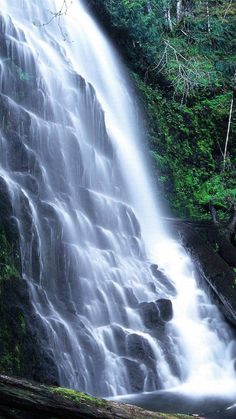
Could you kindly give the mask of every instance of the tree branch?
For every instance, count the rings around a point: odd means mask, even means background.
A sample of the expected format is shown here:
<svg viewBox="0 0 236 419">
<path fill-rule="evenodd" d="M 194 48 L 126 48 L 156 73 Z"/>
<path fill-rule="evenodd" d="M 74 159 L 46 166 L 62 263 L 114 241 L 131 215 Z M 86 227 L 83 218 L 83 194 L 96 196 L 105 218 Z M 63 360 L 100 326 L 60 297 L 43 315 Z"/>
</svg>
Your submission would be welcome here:
<svg viewBox="0 0 236 419">
<path fill-rule="evenodd" d="M 39 27 L 43 27 L 48 25 L 55 19 L 59 20 L 58 21 L 58 26 L 62 36 L 65 41 L 67 39 L 67 35 L 63 30 L 62 26 L 61 25 L 61 17 L 67 14 L 70 6 L 72 5 L 73 1 L 74 0 L 62 0 L 62 4 L 60 8 L 57 12 L 54 12 L 50 11 L 51 15 L 52 15 L 51 18 L 47 21 L 43 23 L 38 23 L 34 22 L 34 26 L 35 25 Z"/>
<path fill-rule="evenodd" d="M 229 139 L 230 129 L 231 125 L 232 115 L 234 101 L 234 97 L 232 96 L 230 107 L 229 117 L 228 122 L 227 132 L 225 144 L 223 158 L 223 172 L 225 169 L 226 163 L 227 151 Z"/>
</svg>

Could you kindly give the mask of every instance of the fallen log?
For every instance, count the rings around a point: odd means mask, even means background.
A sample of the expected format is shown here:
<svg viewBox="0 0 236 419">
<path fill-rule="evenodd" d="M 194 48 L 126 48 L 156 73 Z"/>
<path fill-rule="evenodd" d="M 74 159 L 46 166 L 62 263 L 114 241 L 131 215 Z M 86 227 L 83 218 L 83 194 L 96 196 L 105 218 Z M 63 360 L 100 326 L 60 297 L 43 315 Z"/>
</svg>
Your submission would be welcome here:
<svg viewBox="0 0 236 419">
<path fill-rule="evenodd" d="M 0 375 L 0 419 L 11 419 L 68 419 L 72 418 L 87 419 L 130 419 L 165 419 L 189 418 L 189 416 L 160 413 L 147 411 L 135 406 L 94 398 L 88 395 L 71 390 L 55 387 L 50 387 L 32 382 Z"/>
</svg>

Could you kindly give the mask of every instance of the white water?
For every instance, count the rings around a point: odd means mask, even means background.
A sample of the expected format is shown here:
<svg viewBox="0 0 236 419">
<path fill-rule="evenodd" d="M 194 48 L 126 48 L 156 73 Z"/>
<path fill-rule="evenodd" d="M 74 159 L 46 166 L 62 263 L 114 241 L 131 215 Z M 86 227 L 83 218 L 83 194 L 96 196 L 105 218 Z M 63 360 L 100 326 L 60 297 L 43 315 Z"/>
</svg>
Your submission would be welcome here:
<svg viewBox="0 0 236 419">
<path fill-rule="evenodd" d="M 29 287 L 35 312 L 47 333 L 44 342 L 57 366 L 61 384 L 103 396 L 176 387 L 182 385 L 191 391 L 201 388 L 203 392 L 225 390 L 235 392 L 235 376 L 231 334 L 216 307 L 212 305 L 205 292 L 197 288 L 190 260 L 178 243 L 167 237 L 162 226 L 141 148 L 140 127 L 124 70 L 110 44 L 79 1 L 74 0 L 66 15 L 42 27 L 51 17 L 50 11 L 60 10 L 62 1 L 40 0 L 2 0 L 1 10 L 5 23 L 3 31 L 7 41 L 0 60 L 0 87 L 11 113 L 5 113 L 0 136 L 0 177 L 7 185 L 21 237 L 21 253 L 24 275 Z M 166 325 L 165 332 L 147 328 L 137 303 L 154 301 L 163 297 L 172 299 L 174 307 L 174 319 Z M 149 260 L 163 268 L 170 279 L 164 282 L 151 274 Z M 14 140 L 19 144 L 19 159 L 15 157 Z M 172 294 L 171 285 L 174 281 L 177 297 Z M 65 43 L 61 32 L 68 35 Z"/>
</svg>

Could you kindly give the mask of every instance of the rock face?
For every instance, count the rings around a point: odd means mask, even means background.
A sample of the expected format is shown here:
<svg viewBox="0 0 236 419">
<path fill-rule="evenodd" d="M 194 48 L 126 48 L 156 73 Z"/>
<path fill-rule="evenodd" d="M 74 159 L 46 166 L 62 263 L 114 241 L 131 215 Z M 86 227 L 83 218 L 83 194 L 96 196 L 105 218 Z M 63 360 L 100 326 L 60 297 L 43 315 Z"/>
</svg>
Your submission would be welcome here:
<svg viewBox="0 0 236 419">
<path fill-rule="evenodd" d="M 14 239 L 10 227 L 5 229 L 7 225 L 5 220 L 1 217 L 0 230 L 0 372 L 8 374 L 14 374 L 18 376 L 37 380 L 43 382 L 54 384 L 58 383 L 58 376 L 56 367 L 52 360 L 50 353 L 45 351 L 44 347 L 40 343 L 38 337 L 38 333 L 45 335 L 45 331 L 38 320 L 32 306 L 26 281 L 22 277 L 20 271 L 19 262 L 20 256 L 17 249 L 17 241 L 14 233 Z M 11 233 L 9 236 L 6 231 Z M 7 237 L 10 236 L 11 240 Z"/>
<path fill-rule="evenodd" d="M 0 376 L 0 418 L 31 419 L 40 419 L 44 418 L 53 419 L 71 419 L 75 418 L 84 419 L 95 419 L 99 418 L 104 419 L 127 419 L 131 418 L 136 419 L 161 419 L 165 418 L 168 419 L 181 418 L 181 415 L 163 414 L 147 411 L 137 407 L 93 398 L 83 393 L 79 393 L 66 389 L 44 386 L 31 382 Z M 188 417 L 184 415 L 183 419 Z"/>
<path fill-rule="evenodd" d="M 152 329 L 157 327 L 159 326 L 161 322 L 159 310 L 157 304 L 154 302 L 144 302 L 139 305 L 139 310 L 141 314 L 144 324 L 148 329 Z"/>
<path fill-rule="evenodd" d="M 38 336 L 40 324 L 37 320 L 36 316 L 33 314 L 25 281 L 21 278 L 10 278 L 9 280 L 0 280 L 0 315 L 1 319 L 0 336 L 0 371 L 4 372 L 18 375 L 18 376 L 36 379 L 41 382 L 46 382 L 52 384 L 58 382 L 57 370 L 50 356 L 39 343 Z"/>
<path fill-rule="evenodd" d="M 170 300 L 166 299 L 160 299 L 156 301 L 157 306 L 159 310 L 160 316 L 161 319 L 166 322 L 170 321 L 173 317 L 173 310 L 172 303 Z"/>
<path fill-rule="evenodd" d="M 166 288 L 171 295 L 175 296 L 176 294 L 176 290 L 174 285 L 171 279 L 166 276 L 158 267 L 156 264 L 151 264 L 150 267 L 152 273 L 154 277 L 158 279 L 158 281 L 162 283 Z"/>
<path fill-rule="evenodd" d="M 236 326 L 236 273 L 234 269 L 236 266 L 236 249 L 234 245 L 225 239 L 219 230 L 212 223 L 198 223 L 182 221 L 172 221 L 171 224 L 174 231 L 182 237 L 183 244 L 190 253 L 199 274 L 200 280 L 205 282 L 209 288 L 215 300 L 218 304 L 220 309 L 231 324 Z"/>
<path fill-rule="evenodd" d="M 148 329 L 152 329 L 157 328 L 162 325 L 163 325 L 164 322 L 167 322 L 171 320 L 173 316 L 173 312 L 172 303 L 170 300 L 166 299 L 160 299 L 153 302 L 144 302 L 139 305 L 139 310 L 142 316 L 144 323 L 144 324 Z"/>
</svg>

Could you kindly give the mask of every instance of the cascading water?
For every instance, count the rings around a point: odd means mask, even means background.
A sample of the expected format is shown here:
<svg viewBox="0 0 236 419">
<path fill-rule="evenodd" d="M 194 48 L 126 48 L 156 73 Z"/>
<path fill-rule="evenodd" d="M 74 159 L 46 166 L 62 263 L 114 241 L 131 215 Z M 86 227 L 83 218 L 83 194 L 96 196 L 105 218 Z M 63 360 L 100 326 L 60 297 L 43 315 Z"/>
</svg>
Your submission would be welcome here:
<svg viewBox="0 0 236 419">
<path fill-rule="evenodd" d="M 35 315 L 44 330 L 41 340 L 51 355 L 58 370 L 60 384 L 98 395 L 107 396 L 175 387 L 184 382 L 190 385 L 202 379 L 206 382 L 235 383 L 231 345 L 231 334 L 215 306 L 211 304 L 204 291 L 197 289 L 190 260 L 178 244 L 166 236 L 162 227 L 139 142 L 139 125 L 125 73 L 107 40 L 80 1 L 72 0 L 65 15 L 60 16 L 60 20 L 51 14 L 61 10 L 62 1 L 3 0 L 1 4 L 0 87 L 1 130 L 0 135 L 0 180 L 11 201 L 13 216 L 19 230 L 22 270 L 28 286 Z M 164 305 L 170 310 L 169 299 L 174 305 L 174 319 L 167 322 L 162 319 L 160 307 Z M 163 268 L 165 274 L 150 264 L 150 260 Z"/>
</svg>

